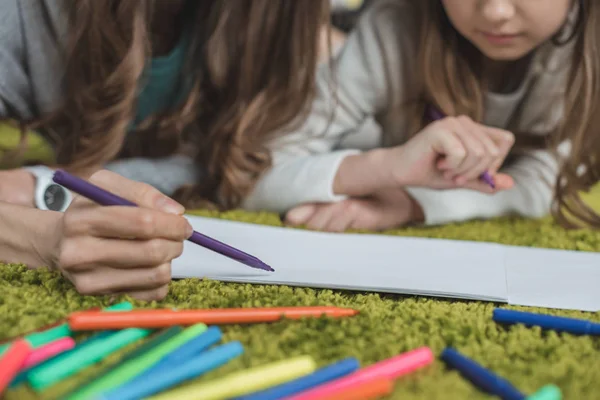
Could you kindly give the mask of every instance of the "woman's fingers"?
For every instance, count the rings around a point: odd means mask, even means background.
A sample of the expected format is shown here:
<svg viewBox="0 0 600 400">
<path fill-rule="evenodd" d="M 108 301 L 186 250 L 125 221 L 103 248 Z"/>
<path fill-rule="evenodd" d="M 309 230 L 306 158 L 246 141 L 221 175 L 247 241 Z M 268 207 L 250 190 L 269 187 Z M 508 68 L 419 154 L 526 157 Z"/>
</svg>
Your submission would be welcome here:
<svg viewBox="0 0 600 400">
<path fill-rule="evenodd" d="M 84 295 L 99 295 L 129 293 L 137 293 L 142 295 L 161 294 L 171 281 L 171 263 L 165 263 L 154 267 L 130 269 L 116 269 L 108 267 L 100 267 L 92 269 L 88 271 L 70 274 L 70 279 L 75 286 L 78 292 Z M 156 294 L 157 290 L 162 292 Z"/>
<path fill-rule="evenodd" d="M 64 222 L 65 235 L 69 237 L 84 236 L 90 236 L 112 238 L 125 238 L 148 239 L 160 238 L 177 241 L 183 241 L 191 236 L 193 229 L 187 220 L 181 216 L 145 208 L 121 206 L 102 207 L 89 207 L 65 213 Z"/>
<path fill-rule="evenodd" d="M 136 269 L 143 266 L 164 264 L 180 256 L 183 251 L 183 241 L 171 241 L 163 239 L 135 240 L 106 239 L 84 236 L 64 241 L 61 248 L 58 261 L 60 268 L 69 271 L 81 271 L 98 269 L 104 267 L 110 267 L 118 269 Z"/>
<path fill-rule="evenodd" d="M 140 207 L 160 210 L 164 212 L 180 215 L 184 213 L 185 209 L 182 205 L 171 199 L 163 194 L 155 188 L 149 185 L 143 183 L 130 180 L 118 174 L 106 170 L 102 170 L 92 175 L 89 180 L 92 184 L 96 185 L 116 195 L 133 202 Z"/>
</svg>

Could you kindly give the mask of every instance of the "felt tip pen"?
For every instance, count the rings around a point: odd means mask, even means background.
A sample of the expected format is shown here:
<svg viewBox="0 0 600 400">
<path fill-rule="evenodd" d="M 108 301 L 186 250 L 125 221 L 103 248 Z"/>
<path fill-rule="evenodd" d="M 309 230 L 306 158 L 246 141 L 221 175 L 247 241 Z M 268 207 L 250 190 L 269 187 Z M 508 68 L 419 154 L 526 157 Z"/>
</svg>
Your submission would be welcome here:
<svg viewBox="0 0 600 400">
<path fill-rule="evenodd" d="M 135 203 L 120 197 L 82 179 L 72 175 L 63 170 L 59 170 L 54 173 L 54 182 L 68 189 L 101 205 L 110 206 L 127 206 L 138 207 Z M 254 268 L 272 272 L 275 270 L 256 257 L 228 245 L 198 232 L 194 231 L 192 235 L 188 240 L 194 243 L 220 254 Z"/>
<path fill-rule="evenodd" d="M 569 333 L 579 335 L 600 335 L 600 324 L 585 320 L 532 313 L 497 308 L 493 312 L 493 321 L 506 324 L 523 324 L 527 326 L 538 326 L 545 329 Z"/>
<path fill-rule="evenodd" d="M 489 371 L 482 366 L 451 348 L 445 348 L 440 357 L 447 365 L 458 370 L 462 375 L 468 379 L 474 384 L 486 392 L 497 396 L 505 400 L 523 400 L 527 397 L 514 387 L 511 383 L 504 379 Z"/>
</svg>

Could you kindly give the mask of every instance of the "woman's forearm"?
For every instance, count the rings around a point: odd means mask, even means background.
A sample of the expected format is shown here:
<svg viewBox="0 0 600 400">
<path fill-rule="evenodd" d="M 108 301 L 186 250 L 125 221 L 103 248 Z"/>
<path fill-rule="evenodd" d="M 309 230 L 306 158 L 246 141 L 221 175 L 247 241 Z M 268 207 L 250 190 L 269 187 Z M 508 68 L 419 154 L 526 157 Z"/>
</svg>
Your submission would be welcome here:
<svg viewBox="0 0 600 400">
<path fill-rule="evenodd" d="M 57 212 L 41 210 L 0 202 L 0 262 L 25 264 L 32 268 L 47 266 L 51 263 L 52 249 L 58 246 L 59 238 L 56 231 L 62 214 Z"/>
</svg>

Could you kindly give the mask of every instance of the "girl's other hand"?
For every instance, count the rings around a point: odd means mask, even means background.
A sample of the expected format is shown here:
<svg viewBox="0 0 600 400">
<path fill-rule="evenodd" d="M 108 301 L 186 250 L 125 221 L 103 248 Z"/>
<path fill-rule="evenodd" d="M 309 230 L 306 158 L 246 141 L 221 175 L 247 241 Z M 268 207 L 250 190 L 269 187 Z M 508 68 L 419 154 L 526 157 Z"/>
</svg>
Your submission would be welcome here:
<svg viewBox="0 0 600 400">
<path fill-rule="evenodd" d="M 166 296 L 171 278 L 171 261 L 182 254 L 184 240 L 190 237 L 193 231 L 191 225 L 183 216 L 184 208 L 149 185 L 132 181 L 108 171 L 101 171 L 92 175 L 90 182 L 135 203 L 140 207 L 101 206 L 81 197 L 76 197 L 61 219 L 56 236 L 58 240 L 49 263 L 59 269 L 75 286 L 80 293 L 86 295 L 128 294 L 141 300 L 160 300 Z"/>
<path fill-rule="evenodd" d="M 509 189 L 514 185 L 512 178 L 504 174 L 497 174 L 514 143 L 514 136 L 510 132 L 476 123 L 466 116 L 448 117 L 432 123 L 426 127 L 405 144 L 391 150 L 396 161 L 394 169 L 396 181 L 406 186 L 424 186 L 438 189 L 467 188 L 487 193 Z M 489 185 L 479 179 L 480 175 L 486 171 L 495 179 L 496 188 L 492 189 Z"/>
<path fill-rule="evenodd" d="M 405 190 L 398 188 L 383 190 L 368 198 L 351 198 L 337 203 L 316 203 L 301 205 L 289 211 L 286 216 L 285 223 L 292 226 L 305 226 L 309 229 L 330 232 L 342 232 L 351 229 L 378 231 L 400 227 L 409 223 L 421 221 L 423 217 L 421 208 L 408 194 Z"/>
</svg>

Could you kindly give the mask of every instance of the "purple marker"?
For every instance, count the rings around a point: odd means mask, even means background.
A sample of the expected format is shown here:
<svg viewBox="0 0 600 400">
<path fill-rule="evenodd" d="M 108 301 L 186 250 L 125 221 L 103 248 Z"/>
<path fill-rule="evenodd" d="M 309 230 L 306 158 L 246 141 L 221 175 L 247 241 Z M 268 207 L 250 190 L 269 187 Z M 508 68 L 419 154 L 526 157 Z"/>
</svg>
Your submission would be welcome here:
<svg viewBox="0 0 600 400">
<path fill-rule="evenodd" d="M 444 118 L 444 115 L 438 110 L 434 107 L 429 106 L 431 107 L 428 107 L 428 114 L 431 119 L 435 121 Z M 495 182 L 487 170 L 480 175 L 480 179 L 486 183 L 493 189 L 495 189 Z"/>
<path fill-rule="evenodd" d="M 54 182 L 76 193 L 104 206 L 132 206 L 137 207 L 136 204 L 113 194 L 86 181 L 72 175 L 65 171 L 59 170 L 55 172 L 53 179 Z M 268 271 L 273 271 L 275 270 L 257 258 L 210 237 L 194 231 L 192 235 L 188 240 L 201 246 L 240 262 L 251 267 Z"/>
</svg>

